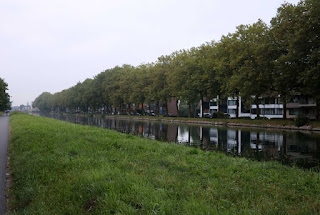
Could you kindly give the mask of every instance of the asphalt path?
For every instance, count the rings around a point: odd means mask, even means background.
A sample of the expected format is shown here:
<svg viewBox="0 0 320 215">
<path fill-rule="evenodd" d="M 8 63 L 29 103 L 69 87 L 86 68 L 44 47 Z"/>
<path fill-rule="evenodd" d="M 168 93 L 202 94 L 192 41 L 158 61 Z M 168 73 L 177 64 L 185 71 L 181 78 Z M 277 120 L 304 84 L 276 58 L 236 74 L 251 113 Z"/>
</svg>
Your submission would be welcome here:
<svg viewBox="0 0 320 215">
<path fill-rule="evenodd" d="M 6 213 L 6 173 L 7 159 L 7 155 L 9 136 L 9 116 L 0 116 L 0 213 L 1 215 L 5 215 Z"/>
</svg>

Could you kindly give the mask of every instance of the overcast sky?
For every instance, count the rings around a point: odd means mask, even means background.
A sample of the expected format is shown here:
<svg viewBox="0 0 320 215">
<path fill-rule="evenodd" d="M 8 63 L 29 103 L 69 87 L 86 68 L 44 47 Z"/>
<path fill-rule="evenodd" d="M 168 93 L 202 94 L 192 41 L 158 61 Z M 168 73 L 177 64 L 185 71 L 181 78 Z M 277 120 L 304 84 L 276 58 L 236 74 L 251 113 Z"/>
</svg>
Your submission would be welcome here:
<svg viewBox="0 0 320 215">
<path fill-rule="evenodd" d="M 260 19 L 269 24 L 271 18 L 275 16 L 278 8 L 285 0 L 133 0 L 87 0 L 0 0 L 0 77 L 5 79 L 9 86 L 9 92 L 14 105 L 26 104 L 31 102 L 44 91 L 54 93 L 66 89 L 87 78 L 92 78 L 104 70 L 118 65 L 129 64 L 136 66 L 142 63 L 155 62 L 160 55 L 167 55 L 177 50 L 190 48 L 214 40 L 218 41 L 222 36 L 234 31 L 239 24 L 251 24 Z M 287 2 L 296 4 L 299 0 L 288 0 Z"/>
</svg>

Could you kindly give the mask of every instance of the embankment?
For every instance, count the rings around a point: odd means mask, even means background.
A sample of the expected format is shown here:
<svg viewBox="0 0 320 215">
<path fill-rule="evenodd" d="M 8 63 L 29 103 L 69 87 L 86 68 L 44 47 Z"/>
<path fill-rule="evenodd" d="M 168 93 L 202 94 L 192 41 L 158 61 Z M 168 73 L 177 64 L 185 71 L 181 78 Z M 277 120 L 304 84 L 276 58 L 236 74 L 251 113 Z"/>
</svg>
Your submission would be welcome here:
<svg viewBox="0 0 320 215">
<path fill-rule="evenodd" d="M 197 149 L 162 142 L 154 141 L 99 128 L 73 124 L 46 118 L 22 114 L 11 114 L 10 119 L 11 130 L 10 151 L 10 170 L 12 178 L 12 184 L 9 190 L 10 202 L 10 210 L 16 214 L 180 214 L 318 214 L 320 210 L 320 176 L 319 172 L 304 171 L 300 169 L 287 167 L 275 162 L 257 162 L 242 158 L 234 158 L 218 153 L 201 151 Z"/>
<path fill-rule="evenodd" d="M 215 126 L 241 127 L 254 128 L 274 129 L 287 130 L 294 130 L 309 131 L 320 132 L 320 126 L 319 122 L 310 122 L 303 126 L 298 127 L 294 125 L 294 121 L 290 120 L 273 119 L 271 120 L 259 120 L 237 119 L 222 119 L 190 118 L 162 117 L 128 116 L 118 115 L 114 116 L 106 115 L 103 117 L 110 118 L 116 118 L 127 119 L 138 120 L 157 121 L 177 123 L 188 124 L 208 125 Z"/>
</svg>

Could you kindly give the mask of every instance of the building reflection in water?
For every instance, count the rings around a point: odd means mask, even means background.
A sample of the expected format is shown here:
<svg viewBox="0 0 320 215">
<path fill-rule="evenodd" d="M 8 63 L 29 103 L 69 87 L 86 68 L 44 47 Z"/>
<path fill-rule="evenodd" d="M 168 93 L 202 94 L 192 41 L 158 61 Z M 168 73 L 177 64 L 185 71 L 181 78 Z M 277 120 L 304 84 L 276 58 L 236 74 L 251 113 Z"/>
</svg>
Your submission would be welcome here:
<svg viewBox="0 0 320 215">
<path fill-rule="evenodd" d="M 311 168 L 319 168 L 320 154 L 320 135 L 316 134 L 307 134 L 299 132 L 274 132 L 266 130 L 226 128 L 220 127 L 208 127 L 192 125 L 187 125 L 168 123 L 162 123 L 150 121 L 140 121 L 126 120 L 114 118 L 104 118 L 92 116 L 91 117 L 85 116 L 50 114 L 49 117 L 80 124 L 97 126 L 114 130 L 124 133 L 137 135 L 143 137 L 162 141 L 175 142 L 179 144 L 188 145 L 211 151 L 219 151 L 234 156 L 241 156 L 261 161 L 267 161 L 276 160 L 282 163 L 290 165 L 294 164 L 300 167 Z"/>
</svg>

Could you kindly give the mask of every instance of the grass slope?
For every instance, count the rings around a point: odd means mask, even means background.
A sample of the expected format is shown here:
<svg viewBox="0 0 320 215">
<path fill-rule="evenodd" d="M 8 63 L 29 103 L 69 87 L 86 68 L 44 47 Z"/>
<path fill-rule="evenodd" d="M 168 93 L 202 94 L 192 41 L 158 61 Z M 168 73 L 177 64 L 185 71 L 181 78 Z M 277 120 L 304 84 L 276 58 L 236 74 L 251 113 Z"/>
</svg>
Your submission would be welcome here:
<svg viewBox="0 0 320 215">
<path fill-rule="evenodd" d="M 94 127 L 82 126 L 46 118 L 37 117 L 23 114 L 12 114 L 10 120 L 11 130 L 10 151 L 11 161 L 12 185 L 9 191 L 10 197 L 10 208 L 12 214 L 289 214 L 314 214 L 320 212 L 320 173 L 305 171 L 280 165 L 274 162 L 265 163 L 252 161 L 242 158 L 235 158 L 212 152 L 205 152 L 192 148 L 140 138 Z"/>
</svg>

